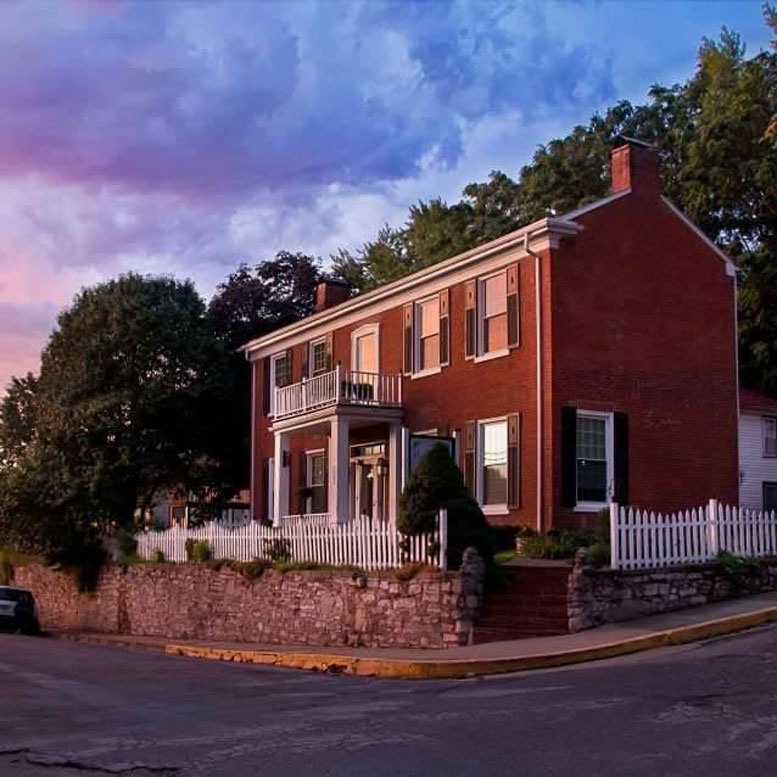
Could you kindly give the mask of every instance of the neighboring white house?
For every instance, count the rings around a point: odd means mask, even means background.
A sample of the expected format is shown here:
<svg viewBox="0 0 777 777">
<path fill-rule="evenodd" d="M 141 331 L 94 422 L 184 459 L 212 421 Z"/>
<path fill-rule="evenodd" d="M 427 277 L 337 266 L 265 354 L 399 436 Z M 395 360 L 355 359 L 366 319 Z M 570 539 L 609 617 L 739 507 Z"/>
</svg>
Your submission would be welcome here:
<svg viewBox="0 0 777 777">
<path fill-rule="evenodd" d="M 742 389 L 740 393 L 739 448 L 740 472 L 740 505 L 744 507 L 773 510 L 777 510 L 777 401 L 753 391 Z"/>
</svg>

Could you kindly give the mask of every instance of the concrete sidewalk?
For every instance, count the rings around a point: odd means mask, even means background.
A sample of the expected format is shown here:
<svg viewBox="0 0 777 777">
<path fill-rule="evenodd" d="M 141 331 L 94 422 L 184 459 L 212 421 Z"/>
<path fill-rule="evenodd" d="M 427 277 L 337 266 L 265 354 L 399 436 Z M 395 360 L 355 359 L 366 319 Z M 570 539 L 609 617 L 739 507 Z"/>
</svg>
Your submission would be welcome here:
<svg viewBox="0 0 777 777">
<path fill-rule="evenodd" d="M 290 646 L 256 644 L 169 640 L 163 638 L 83 633 L 62 633 L 57 636 L 81 641 L 160 650 L 173 655 L 358 675 L 403 678 L 455 678 L 547 668 L 613 657 L 669 645 L 677 645 L 777 621 L 777 591 L 602 627 L 574 634 L 507 641 L 443 650 Z"/>
</svg>

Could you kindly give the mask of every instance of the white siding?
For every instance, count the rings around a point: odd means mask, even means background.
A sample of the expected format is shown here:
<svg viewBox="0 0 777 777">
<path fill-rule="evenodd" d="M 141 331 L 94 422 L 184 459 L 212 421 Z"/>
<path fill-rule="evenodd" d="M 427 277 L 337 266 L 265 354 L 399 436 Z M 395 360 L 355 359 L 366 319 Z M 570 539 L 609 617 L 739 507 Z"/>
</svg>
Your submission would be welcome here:
<svg viewBox="0 0 777 777">
<path fill-rule="evenodd" d="M 740 487 L 740 504 L 742 507 L 762 509 L 763 482 L 777 482 L 777 458 L 764 458 L 763 453 L 762 415 L 743 412 L 740 416 L 739 427 Z"/>
</svg>

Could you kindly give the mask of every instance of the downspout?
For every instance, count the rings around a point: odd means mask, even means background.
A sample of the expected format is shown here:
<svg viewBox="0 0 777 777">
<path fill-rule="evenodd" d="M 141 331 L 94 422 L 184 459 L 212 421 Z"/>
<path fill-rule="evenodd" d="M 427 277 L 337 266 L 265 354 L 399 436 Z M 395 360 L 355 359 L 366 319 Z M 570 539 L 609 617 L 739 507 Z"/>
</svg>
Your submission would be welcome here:
<svg viewBox="0 0 777 777">
<path fill-rule="evenodd" d="M 531 249 L 529 243 L 529 232 L 524 234 L 524 249 L 527 254 L 534 257 L 535 261 L 535 318 L 536 340 L 536 396 L 537 400 L 536 421 L 536 463 L 537 481 L 536 485 L 537 497 L 537 509 L 536 527 L 538 532 L 542 532 L 543 490 L 543 416 L 542 403 L 543 399 L 542 382 L 542 352 L 541 315 L 541 288 L 540 255 Z"/>
<path fill-rule="evenodd" d="M 738 276 L 735 268 L 733 271 L 733 294 L 734 298 L 733 302 L 734 312 L 735 368 L 736 408 L 736 417 L 737 421 L 736 436 L 736 442 L 737 454 L 736 463 L 737 485 L 737 496 L 738 504 L 741 506 L 742 473 L 739 446 L 740 426 L 741 421 L 740 416 L 740 390 L 739 367 L 739 340 L 738 317 Z"/>
<path fill-rule="evenodd" d="M 246 352 L 246 357 L 249 362 L 251 373 L 251 404 L 250 421 L 251 425 L 250 444 L 250 502 L 251 506 L 250 515 L 250 520 L 257 520 L 254 509 L 256 496 L 255 491 L 255 448 L 256 426 L 255 422 L 256 402 L 256 365 Z M 267 485 L 263 483 L 263 488 Z M 260 516 L 260 519 L 265 516 Z"/>
</svg>

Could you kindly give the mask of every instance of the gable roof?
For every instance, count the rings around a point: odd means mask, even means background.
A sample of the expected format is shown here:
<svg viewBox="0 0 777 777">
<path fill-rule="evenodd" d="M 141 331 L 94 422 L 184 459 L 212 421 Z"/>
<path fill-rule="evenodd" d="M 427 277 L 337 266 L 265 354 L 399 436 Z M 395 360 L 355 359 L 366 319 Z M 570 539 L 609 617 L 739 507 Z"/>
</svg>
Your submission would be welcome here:
<svg viewBox="0 0 777 777">
<path fill-rule="evenodd" d="M 764 413 L 777 415 L 777 400 L 750 389 L 740 388 L 739 396 L 740 398 L 740 409 L 742 413 L 760 414 Z"/>
<path fill-rule="evenodd" d="M 404 292 L 461 269 L 480 260 L 507 250 L 525 246 L 533 239 L 551 234 L 574 234 L 583 230 L 583 226 L 574 220 L 578 217 L 618 200 L 631 193 L 631 189 L 625 189 L 558 216 L 546 217 L 500 237 L 367 292 L 354 297 L 248 342 L 239 349 L 250 359 L 250 354 L 276 345 L 291 337 L 297 336 L 342 317 L 361 311 L 361 315 L 370 315 L 380 303 L 398 292 Z M 731 259 L 711 240 L 678 208 L 663 195 L 662 200 L 671 212 L 678 217 L 710 248 L 723 260 L 726 272 L 729 276 L 736 276 L 736 267 Z"/>
</svg>

